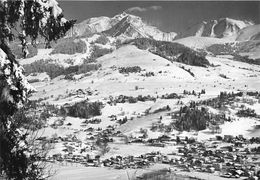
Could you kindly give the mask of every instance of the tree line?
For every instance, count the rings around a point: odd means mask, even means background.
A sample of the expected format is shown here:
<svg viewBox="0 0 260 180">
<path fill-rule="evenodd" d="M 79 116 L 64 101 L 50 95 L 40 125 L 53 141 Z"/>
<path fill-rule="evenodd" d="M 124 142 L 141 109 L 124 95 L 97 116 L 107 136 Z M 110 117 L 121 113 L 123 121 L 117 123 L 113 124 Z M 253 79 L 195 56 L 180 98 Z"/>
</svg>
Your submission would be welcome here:
<svg viewBox="0 0 260 180">
<path fill-rule="evenodd" d="M 138 47 L 140 49 L 149 49 L 149 51 L 153 53 L 169 60 L 169 61 L 173 61 L 178 62 L 189 65 L 196 66 L 206 67 L 211 65 L 210 64 L 208 60 L 207 60 L 205 56 L 207 54 L 200 52 L 198 52 L 181 44 L 177 43 L 170 42 L 158 41 L 152 39 L 144 38 L 138 38 L 126 43 L 132 43 Z"/>
<path fill-rule="evenodd" d="M 90 102 L 86 100 L 84 101 L 78 102 L 72 105 L 70 105 L 68 104 L 61 107 L 60 110 L 59 114 L 63 116 L 70 116 L 74 117 L 85 118 L 87 119 L 92 117 L 101 115 L 101 109 L 103 108 L 103 104 L 102 103 L 97 101 L 95 102 Z"/>
<path fill-rule="evenodd" d="M 54 63 L 50 63 L 48 59 L 46 60 L 42 59 L 29 64 L 27 64 L 23 65 L 25 71 L 25 75 L 28 75 L 32 73 L 41 73 L 45 72 L 49 75 L 51 79 L 55 78 L 61 75 L 68 75 L 73 73 L 76 74 L 87 73 L 91 71 L 95 71 L 99 69 L 101 66 L 100 64 L 92 63 L 84 63 L 80 65 L 71 66 L 67 67 L 64 67 L 60 65 Z"/>
</svg>

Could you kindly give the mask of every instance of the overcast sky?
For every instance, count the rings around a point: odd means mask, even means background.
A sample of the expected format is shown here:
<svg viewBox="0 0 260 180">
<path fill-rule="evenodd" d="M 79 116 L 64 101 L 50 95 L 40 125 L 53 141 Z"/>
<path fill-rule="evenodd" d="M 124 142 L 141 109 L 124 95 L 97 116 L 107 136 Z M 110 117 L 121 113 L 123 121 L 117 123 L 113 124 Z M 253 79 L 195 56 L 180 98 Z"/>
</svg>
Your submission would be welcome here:
<svg viewBox="0 0 260 180">
<path fill-rule="evenodd" d="M 163 31 L 170 31 L 179 32 L 194 24 L 201 22 L 204 20 L 216 19 L 224 17 L 228 17 L 236 19 L 242 19 L 251 20 L 256 23 L 260 23 L 260 2 L 232 1 L 222 1 L 218 2 L 202 1 L 197 2 L 191 1 L 162 1 L 164 2 L 156 1 L 93 1 L 59 1 L 60 6 L 64 10 L 64 14 L 67 19 L 77 19 L 77 23 L 92 17 L 105 16 L 111 17 L 124 11 L 142 17 L 147 22 L 156 26 Z"/>
</svg>

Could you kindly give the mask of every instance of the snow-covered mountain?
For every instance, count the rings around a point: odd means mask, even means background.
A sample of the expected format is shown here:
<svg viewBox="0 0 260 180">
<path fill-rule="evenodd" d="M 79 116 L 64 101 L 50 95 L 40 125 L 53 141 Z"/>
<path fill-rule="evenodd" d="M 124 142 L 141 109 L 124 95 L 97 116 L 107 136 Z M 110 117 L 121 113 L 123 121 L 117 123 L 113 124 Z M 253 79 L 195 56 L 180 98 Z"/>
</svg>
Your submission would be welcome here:
<svg viewBox="0 0 260 180">
<path fill-rule="evenodd" d="M 118 23 L 106 32 L 108 34 L 114 37 L 121 36 L 125 37 L 124 36 L 132 38 L 151 38 L 156 40 L 167 41 L 173 41 L 177 34 L 174 32 L 170 32 L 168 33 L 160 31 L 159 29 L 153 26 L 148 25 L 142 21 L 142 19 L 140 17 L 132 15 L 127 15 Z"/>
<path fill-rule="evenodd" d="M 146 24 L 140 17 L 128 14 L 124 12 L 121 14 L 119 14 L 111 18 L 103 16 L 101 17 L 97 17 L 88 19 L 80 23 L 75 25 L 67 34 L 67 36 L 83 36 L 92 34 L 97 33 L 105 32 L 107 34 L 114 37 L 133 38 L 138 38 L 142 37 L 147 38 L 151 38 L 156 40 L 169 41 L 173 41 L 175 38 L 177 34 L 174 32 L 163 32 L 161 31 L 157 28 L 153 26 Z"/>
<path fill-rule="evenodd" d="M 105 31 L 111 28 L 129 14 L 123 13 L 110 18 L 105 16 L 97 17 L 90 18 L 78 24 L 75 24 L 73 28 L 72 29 L 68 31 L 67 35 L 70 36 L 83 36 L 91 34 L 98 33 Z"/>
<path fill-rule="evenodd" d="M 258 24 L 259 25 L 255 25 L 249 26 L 241 30 L 238 35 L 236 40 L 239 41 L 243 41 L 256 40 L 260 40 L 260 25 Z"/>
<path fill-rule="evenodd" d="M 84 21 L 78 24 L 75 24 L 73 28 L 69 30 L 70 31 L 66 34 L 69 36 L 82 36 L 91 34 L 96 33 L 98 33 L 108 29 L 109 28 L 111 28 L 111 23 L 110 18 L 103 16 L 102 17 L 96 18 L 91 18 Z"/>
<path fill-rule="evenodd" d="M 217 20 L 204 21 L 201 23 L 196 24 L 188 28 L 180 37 L 194 36 L 213 37 L 220 38 L 224 38 L 232 40 L 235 40 L 240 30 L 246 27 L 253 25 L 253 23 L 248 21 L 237 20 L 229 18 L 221 18 Z"/>
</svg>

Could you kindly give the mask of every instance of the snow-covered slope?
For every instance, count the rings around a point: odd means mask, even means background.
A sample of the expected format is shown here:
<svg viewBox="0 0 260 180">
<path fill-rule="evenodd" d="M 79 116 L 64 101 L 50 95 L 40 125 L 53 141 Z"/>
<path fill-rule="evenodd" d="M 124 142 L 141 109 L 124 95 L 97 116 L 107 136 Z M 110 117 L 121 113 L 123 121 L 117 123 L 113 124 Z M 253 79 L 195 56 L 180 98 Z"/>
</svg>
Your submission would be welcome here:
<svg viewBox="0 0 260 180">
<path fill-rule="evenodd" d="M 104 16 L 91 18 L 84 21 L 80 23 L 75 25 L 73 28 L 68 31 L 67 36 L 71 37 L 72 36 L 85 36 L 90 35 L 96 33 L 100 33 L 107 30 L 111 28 L 117 23 L 124 17 L 124 14 L 120 15 L 122 16 L 116 16 L 113 18 L 106 17 Z"/>
<path fill-rule="evenodd" d="M 204 49 L 214 44 L 223 44 L 231 42 L 233 42 L 227 39 L 223 39 L 211 37 L 203 37 L 195 36 L 191 36 L 189 37 L 183 38 L 175 40 L 174 42 L 182 44 L 190 48 L 195 49 Z"/>
<path fill-rule="evenodd" d="M 55 48 L 54 46 L 54 49 L 38 49 L 38 52 L 36 56 L 30 58 L 24 59 L 20 59 L 19 62 L 22 65 L 30 64 L 39 61 L 43 60 L 49 63 L 58 65 L 64 67 L 66 67 L 80 65 L 86 60 L 91 58 L 95 53 L 99 53 L 97 49 L 102 50 L 111 50 L 115 49 L 115 47 L 114 43 L 115 39 L 111 37 L 107 38 L 107 40 L 106 44 L 101 44 L 97 41 L 101 36 L 102 35 L 95 34 L 92 36 L 88 37 L 76 38 L 72 40 L 76 41 L 80 41 L 79 40 L 85 43 L 86 45 L 84 51 L 81 53 L 76 53 L 72 54 L 68 53 L 52 53 Z M 67 45 L 61 48 L 65 49 L 65 47 L 70 45 L 69 43 L 65 44 Z M 67 42 L 66 39 L 63 41 Z"/>
<path fill-rule="evenodd" d="M 91 34 L 96 33 L 98 33 L 106 30 L 112 27 L 111 23 L 111 19 L 107 17 L 101 16 L 103 17 L 95 18 L 91 18 L 84 21 L 78 24 L 75 24 L 73 28 L 68 31 L 67 35 L 70 36 L 82 36 Z"/>
<path fill-rule="evenodd" d="M 113 37 L 118 36 L 126 38 L 136 38 L 141 37 L 152 38 L 156 40 L 168 41 L 172 41 L 175 37 L 177 34 L 174 32 L 170 32 L 168 33 L 160 31 L 159 29 L 153 26 L 148 25 L 142 21 L 140 17 L 128 14 L 124 12 L 121 14 L 119 14 L 111 18 L 103 16 L 101 17 L 97 17 L 88 19 L 80 23 L 75 25 L 67 34 L 68 37 L 75 36 L 84 36 L 96 33 L 106 32 L 108 35 L 115 36 Z"/>
<path fill-rule="evenodd" d="M 229 18 L 221 18 L 217 20 L 205 21 L 203 21 L 203 22 L 190 27 L 183 33 L 182 37 L 193 36 L 203 36 L 207 37 L 226 38 L 231 40 L 235 40 L 240 30 L 248 26 L 250 26 L 254 24 L 251 22 L 239 20 L 237 20 Z"/>
<path fill-rule="evenodd" d="M 48 99 L 49 102 L 56 103 L 65 103 L 70 101 L 69 99 L 65 99 L 57 101 L 53 100 L 60 95 L 66 94 L 66 90 L 86 88 L 96 89 L 99 94 L 98 96 L 89 96 L 90 99 L 101 99 L 109 96 L 122 94 L 129 95 L 149 94 L 154 95 L 158 92 L 162 93 L 177 92 L 183 92 L 184 89 L 189 90 L 201 90 L 201 88 L 205 88 L 209 91 L 213 91 L 218 93 L 222 90 L 232 90 L 248 88 L 255 89 L 259 86 L 258 79 L 260 75 L 259 66 L 235 61 L 225 58 L 207 57 L 211 64 L 216 66 L 206 68 L 187 65 L 175 62 L 171 62 L 163 58 L 153 54 L 146 50 L 141 50 L 132 45 L 128 45 L 120 48 L 109 54 L 103 56 L 97 59 L 97 62 L 101 64 L 101 69 L 92 73 L 92 75 L 81 78 L 76 82 L 64 79 L 60 76 L 50 81 L 53 83 L 47 83 L 36 84 L 38 88 L 38 93 L 34 95 L 35 98 L 46 97 L 53 95 L 53 99 Z M 119 73 L 119 69 L 122 67 L 133 67 L 138 65 L 142 70 L 142 72 L 126 74 Z M 189 74 L 188 72 L 181 68 L 182 66 L 194 73 L 194 77 Z M 143 76 L 148 72 L 153 72 L 154 76 L 149 77 Z M 229 77 L 226 79 L 220 76 L 221 73 Z M 140 90 L 134 90 L 134 86 L 138 86 Z M 75 78 L 80 77 L 80 75 L 75 75 Z M 78 99 L 71 97 L 73 101 Z M 47 93 L 43 94 L 43 89 Z"/>
<path fill-rule="evenodd" d="M 208 56 L 207 59 L 215 66 L 203 67 L 191 66 L 175 62 L 171 62 L 163 58 L 153 54 L 146 50 L 141 50 L 133 45 L 126 45 L 116 50 L 97 59 L 97 62 L 101 64 L 101 68 L 87 75 L 83 74 L 77 74 L 73 75 L 73 80 L 64 78 L 64 76 L 57 77 L 48 81 L 36 82 L 32 84 L 39 90 L 34 93 L 31 99 L 37 99 L 42 98 L 44 102 L 61 106 L 67 103 L 72 104 L 76 102 L 87 100 L 90 102 L 97 101 L 103 102 L 104 106 L 101 115 L 94 117 L 102 120 L 99 124 L 93 124 L 89 123 L 85 126 L 86 118 L 64 117 L 51 117 L 48 121 L 47 127 L 40 130 L 39 134 L 43 136 L 50 137 L 55 133 L 62 137 L 66 137 L 71 134 L 82 142 L 82 146 L 70 145 L 74 147 L 73 154 L 80 154 L 84 156 L 87 154 L 94 156 L 100 152 L 89 148 L 81 153 L 81 148 L 88 147 L 87 143 L 89 138 L 99 133 L 100 127 L 104 130 L 112 126 L 115 127 L 115 131 L 121 130 L 122 134 L 136 137 L 139 136 L 140 128 L 147 130 L 149 139 L 153 138 L 157 138 L 166 132 L 152 132 L 150 129 L 153 123 L 158 123 L 160 115 L 163 123 L 172 121 L 169 111 L 164 111 L 157 113 L 153 113 L 168 105 L 173 112 L 192 101 L 199 101 L 216 97 L 220 91 L 255 91 L 259 89 L 260 85 L 259 79 L 260 75 L 260 68 L 259 66 L 232 60 L 232 57 L 216 57 Z M 118 138 L 113 137 L 116 143 L 109 143 L 110 151 L 102 157 L 108 158 L 112 156 L 121 155 L 125 156 L 156 151 L 161 151 L 167 154 L 173 152 L 173 145 L 167 145 L 163 148 L 154 147 L 141 144 L 130 143 L 130 144 L 121 143 Z M 236 135 L 242 134 L 245 137 L 250 137 L 250 130 L 259 123 L 255 118 L 235 120 L 221 125 L 222 131 L 222 136 L 227 134 Z M 106 103 L 111 99 L 120 95 L 136 97 L 142 95 L 156 97 L 156 101 L 139 101 L 135 103 L 118 103 L 112 104 Z M 198 132 L 197 136 L 190 132 L 184 132 L 180 134 L 176 129 L 169 133 L 175 137 L 178 135 L 198 138 L 200 140 L 205 140 L 216 136 L 207 130 Z M 183 90 L 190 91 L 201 92 L 202 88 L 207 92 L 199 97 L 192 95 L 184 95 L 184 98 L 178 99 L 164 99 L 159 97 L 168 93 L 176 93 L 183 96 Z M 49 154 L 66 153 L 61 150 L 66 147 L 63 142 L 57 142 Z M 139 65 L 141 72 L 124 73 L 120 72 L 120 68 L 134 67 Z M 112 115 L 120 119 L 127 117 L 127 122 L 120 126 L 117 121 L 110 119 Z M 51 126 L 56 120 L 63 120 L 63 125 L 53 128 Z M 87 132 L 89 128 L 94 128 L 92 133 Z M 92 92 L 91 94 L 76 92 Z M 193 77 L 188 71 L 194 73 Z M 231 113 L 235 112 L 230 107 Z M 259 102 L 255 108 L 259 108 Z M 149 115 L 144 114 L 149 111 Z M 146 74 L 154 74 L 150 76 Z M 178 104 L 179 100 L 182 104 Z M 235 131 L 228 131 L 231 129 Z"/>
<path fill-rule="evenodd" d="M 136 47 L 137 46 L 131 45 L 126 45 L 116 50 L 112 53 L 99 58 L 97 60 L 101 65 L 102 63 L 102 68 L 108 68 L 113 66 L 118 67 L 126 67 L 139 66 L 148 70 L 156 70 L 155 67 L 159 68 L 161 67 L 165 67 L 169 62 L 168 60 L 159 56 L 153 54 L 148 51 L 141 50 Z M 157 59 L 154 62 L 153 59 Z"/>
</svg>

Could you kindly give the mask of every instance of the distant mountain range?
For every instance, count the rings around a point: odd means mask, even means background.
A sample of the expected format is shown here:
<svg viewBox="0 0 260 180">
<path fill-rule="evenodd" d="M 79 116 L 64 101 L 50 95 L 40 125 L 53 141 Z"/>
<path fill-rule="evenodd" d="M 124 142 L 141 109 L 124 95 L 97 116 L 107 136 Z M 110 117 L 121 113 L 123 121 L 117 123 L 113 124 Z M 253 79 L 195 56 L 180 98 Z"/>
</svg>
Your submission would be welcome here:
<svg viewBox="0 0 260 180">
<path fill-rule="evenodd" d="M 55 57 L 55 54 L 70 54 L 68 55 L 79 53 L 77 60 L 73 61 L 63 62 L 67 58 L 64 56 L 57 58 L 64 63 L 66 66 L 77 65 L 83 62 L 85 57 L 92 60 L 112 52 L 125 44 L 131 44 L 136 39 L 146 39 L 141 41 L 138 43 L 155 53 L 172 60 L 171 58 L 180 54 L 178 50 L 177 54 L 173 49 L 173 47 L 180 47 L 176 44 L 181 44 L 187 48 L 180 48 L 181 50 L 186 52 L 188 48 L 197 52 L 204 52 L 205 54 L 218 55 L 230 55 L 238 54 L 244 56 L 248 56 L 253 59 L 260 59 L 260 25 L 256 25 L 249 21 L 237 20 L 229 18 L 223 18 L 216 20 L 204 21 L 187 28 L 185 31 L 178 34 L 174 32 L 163 32 L 156 27 L 148 24 L 139 17 L 124 12 L 111 18 L 103 16 L 90 18 L 76 25 L 68 31 L 65 38 L 53 43 L 53 49 L 50 54 L 50 56 L 44 56 L 51 58 Z M 14 51 L 17 58 L 22 58 L 21 48 L 18 43 L 13 43 L 12 48 Z M 37 55 L 37 50 L 30 46 L 30 57 Z M 152 39 L 153 45 L 148 48 L 146 47 L 149 43 Z M 170 58 L 166 55 L 169 50 L 172 57 Z M 158 52 L 161 47 L 163 49 Z M 165 42 L 158 42 L 160 41 L 167 41 Z"/>
<path fill-rule="evenodd" d="M 191 36 L 202 37 L 210 37 L 227 39 L 232 41 L 236 40 L 240 41 L 247 40 L 255 40 L 259 39 L 260 33 L 260 27 L 251 22 L 244 20 L 237 20 L 229 18 L 222 18 L 215 20 L 205 21 L 196 24 L 186 29 L 185 31 L 178 34 L 174 32 L 164 32 L 158 29 L 157 27 L 149 25 L 143 21 L 140 17 L 123 12 L 111 18 L 106 16 L 96 17 L 91 18 L 84 21 L 76 25 L 67 33 L 67 37 L 82 36 L 90 36 L 96 33 L 103 33 L 108 35 L 114 37 L 122 39 L 145 38 L 150 38 L 155 40 L 166 41 L 174 41 L 174 40 Z"/>
</svg>

